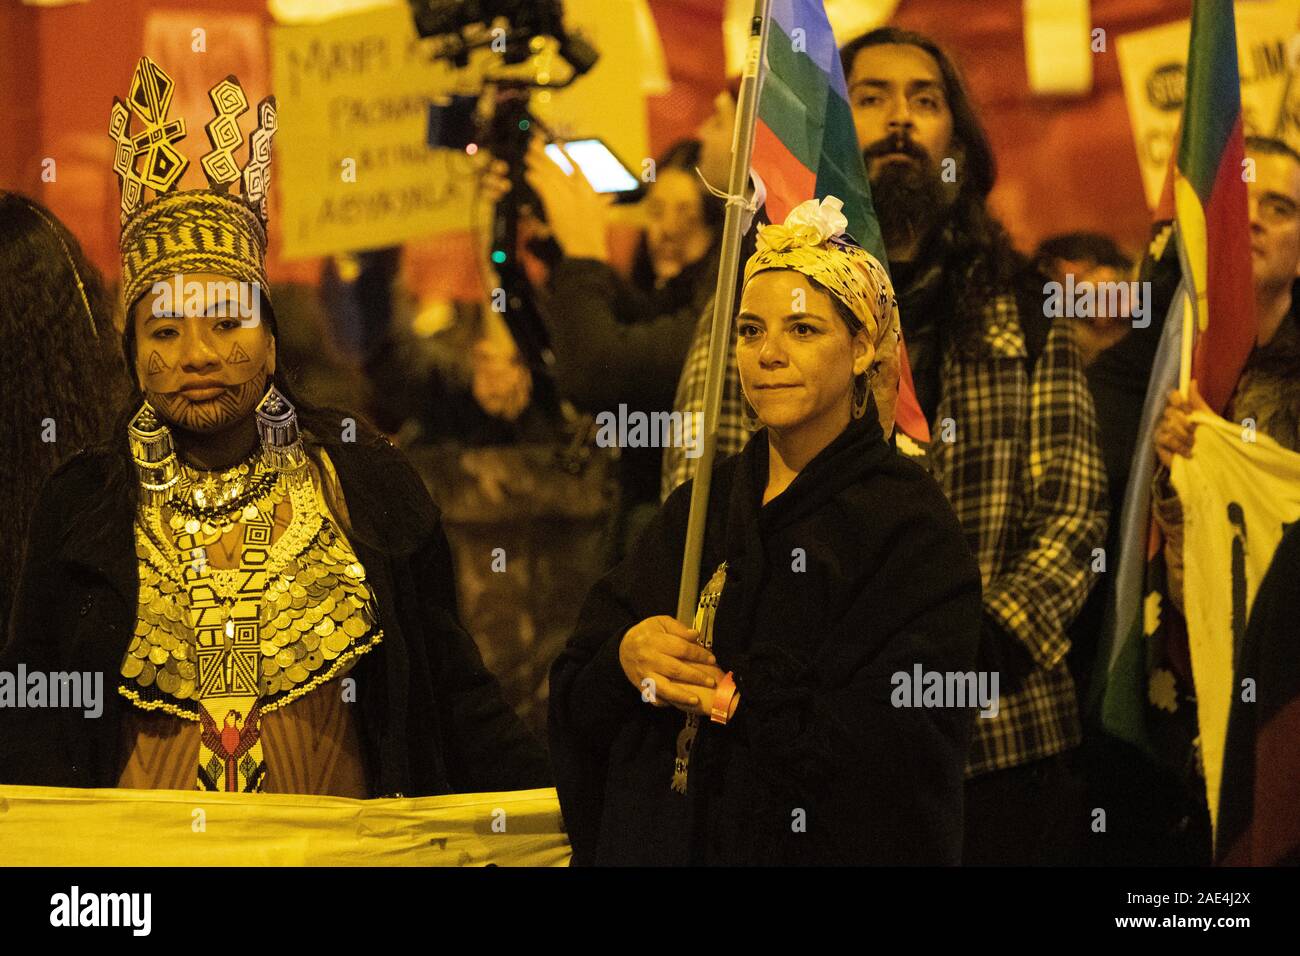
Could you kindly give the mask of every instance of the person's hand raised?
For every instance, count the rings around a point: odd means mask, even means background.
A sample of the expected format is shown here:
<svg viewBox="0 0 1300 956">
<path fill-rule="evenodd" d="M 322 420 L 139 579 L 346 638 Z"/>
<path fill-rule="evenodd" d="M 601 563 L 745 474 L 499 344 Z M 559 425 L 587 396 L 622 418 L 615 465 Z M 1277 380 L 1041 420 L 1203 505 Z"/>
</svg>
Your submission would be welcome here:
<svg viewBox="0 0 1300 956">
<path fill-rule="evenodd" d="M 595 191 L 572 158 L 568 158 L 573 173 L 567 173 L 547 155 L 540 139 L 534 137 L 530 142 L 526 159 L 525 179 L 541 201 L 551 233 L 566 257 L 609 262 L 609 251 L 606 233 L 609 198 Z"/>
<path fill-rule="evenodd" d="M 478 405 L 490 415 L 514 423 L 528 406 L 532 396 L 532 377 L 527 365 L 523 362 L 513 341 L 507 338 L 481 338 L 471 349 L 471 392 Z"/>
<path fill-rule="evenodd" d="M 479 173 L 480 179 L 480 196 L 486 203 L 494 204 L 500 202 L 511 189 L 512 185 L 509 175 L 509 165 L 504 159 L 489 159 L 482 167 Z"/>
</svg>

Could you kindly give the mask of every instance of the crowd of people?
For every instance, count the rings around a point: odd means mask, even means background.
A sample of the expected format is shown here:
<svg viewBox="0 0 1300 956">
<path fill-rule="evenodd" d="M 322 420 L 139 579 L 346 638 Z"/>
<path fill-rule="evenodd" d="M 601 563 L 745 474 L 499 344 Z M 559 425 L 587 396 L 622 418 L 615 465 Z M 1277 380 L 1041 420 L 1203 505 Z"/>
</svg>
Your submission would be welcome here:
<svg viewBox="0 0 1300 956">
<path fill-rule="evenodd" d="M 1087 704 L 1100 674 L 1125 500 L 1146 388 L 1180 271 L 1169 223 L 1155 223 L 1149 247 L 1133 258 L 1106 236 L 1066 232 L 1022 254 L 989 207 L 996 160 L 956 63 L 931 38 L 886 26 L 849 42 L 840 57 L 887 261 L 879 261 L 849 237 L 835 197 L 810 197 L 783 222 L 759 221 L 744 242 L 705 528 L 698 609 L 690 628 L 674 616 L 697 457 L 681 446 L 622 448 L 606 569 L 575 616 L 572 640 L 552 666 L 547 747 L 523 730 L 460 621 L 451 552 L 426 488 L 385 434 L 474 445 L 570 441 L 576 420 L 613 410 L 701 412 L 724 208 L 710 192 L 727 166 L 734 99 L 723 92 L 711 122 L 657 159 L 630 270 L 615 268 L 607 237 L 607 205 L 577 170 L 562 171 L 534 141 L 527 156 L 528 234 L 553 243 L 534 289 L 553 346 L 556 408 L 538 401 L 536 375 L 485 308 L 475 315 L 469 379 L 411 362 L 397 305 L 401 250 L 377 250 L 324 277 L 322 300 L 333 321 L 353 321 L 373 399 L 364 411 L 317 407 L 300 397 L 275 357 L 279 331 L 269 297 L 254 322 L 225 319 L 223 279 L 265 284 L 266 212 L 253 177 L 238 196 L 208 170 L 208 189 L 181 191 L 148 178 L 158 197 L 142 204 L 134 170 L 123 173 L 123 333 L 115 331 L 110 296 L 72 234 L 35 200 L 0 194 L 0 313 L 11 326 L 3 378 L 20 386 L 5 411 L 13 448 L 0 467 L 0 546 L 11 569 L 0 584 L 8 625 L 0 671 L 100 670 L 117 684 L 93 728 L 41 709 L 0 710 L 0 783 L 293 792 L 367 797 L 556 786 L 576 864 L 924 863 L 948 864 L 1209 863 L 1214 857 L 1202 773 L 1193 755 L 1195 691 L 1176 640 L 1167 644 L 1190 755 L 1181 771 L 1157 766 L 1102 732 Z M 1300 337 L 1293 288 L 1300 270 L 1300 155 L 1279 140 L 1250 138 L 1249 212 L 1258 337 L 1225 415 L 1300 451 Z M 1163 534 L 1170 614 L 1182 611 L 1182 512 L 1168 475 L 1173 456 L 1194 454 L 1193 410 L 1205 407 L 1195 387 L 1169 395 L 1154 441 L 1153 513 Z M 900 703 L 898 675 L 989 675 L 994 705 Z M 1137 284 L 1146 298 L 1122 311 L 1057 316 L 1047 304 L 1050 283 Z M 904 341 L 912 388 L 933 440 L 905 453 L 895 425 Z M 151 289 L 178 274 L 209 289 L 195 310 L 166 309 Z M 1259 627 L 1285 627 L 1287 579 L 1279 573 L 1261 590 Z M 490 165 L 484 188 L 497 199 L 515 186 Z M 346 676 L 356 682 L 355 708 L 335 691 Z M 60 429 L 54 444 L 31 425 L 48 418 Z M 1098 806 L 1115 822 L 1108 836 L 1094 827 Z M 1278 554 L 1294 566 L 1294 529 Z"/>
</svg>

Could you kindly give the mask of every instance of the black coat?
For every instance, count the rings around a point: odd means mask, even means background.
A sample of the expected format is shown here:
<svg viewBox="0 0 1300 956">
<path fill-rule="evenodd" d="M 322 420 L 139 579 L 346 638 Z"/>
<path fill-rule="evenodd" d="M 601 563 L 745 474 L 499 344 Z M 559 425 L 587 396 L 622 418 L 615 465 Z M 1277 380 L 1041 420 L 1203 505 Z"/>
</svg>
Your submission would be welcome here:
<svg viewBox="0 0 1300 956">
<path fill-rule="evenodd" d="M 654 292 L 652 278 L 642 274 L 640 284 L 625 279 L 608 265 L 592 260 L 563 258 L 551 273 L 546 309 L 555 362 L 553 370 L 560 393 L 581 411 L 595 415 L 605 412 L 617 414 L 619 405 L 626 404 L 630 412 L 661 413 L 674 409 L 674 391 L 696 328 L 712 296 L 717 268 L 717 254 L 712 252 Z M 659 503 L 661 449 L 656 447 L 622 448 L 620 472 L 624 501 Z"/>
<path fill-rule="evenodd" d="M 902 709 L 891 706 L 892 676 L 920 662 L 927 671 L 973 671 L 982 619 L 980 575 L 955 516 L 935 481 L 883 441 L 873 407 L 807 465 L 785 492 L 762 507 L 768 464 L 767 432 L 759 432 L 742 453 L 715 466 L 700 583 L 726 559 L 727 579 L 715 620 L 713 649 L 721 669 L 734 671 L 742 702 L 726 728 L 702 719 L 691 757 L 688 796 L 670 790 L 681 711 L 646 704 L 621 670 L 617 648 L 629 627 L 650 616 L 674 613 L 692 482 L 675 491 L 625 560 L 592 588 L 571 641 L 551 670 L 550 753 L 575 864 L 956 863 L 962 842 L 963 774 L 973 710 Z M 806 570 L 798 570 L 797 548 L 806 555 Z"/>
<path fill-rule="evenodd" d="M 1232 695 L 1222 769 L 1215 862 L 1235 866 L 1300 866 L 1300 824 L 1297 820 L 1297 808 L 1300 804 L 1300 657 L 1295 650 L 1296 619 L 1300 614 L 1297 583 L 1300 579 L 1300 524 L 1294 524 L 1280 541 L 1250 609 L 1248 625 L 1236 666 L 1236 680 L 1255 676 L 1261 686 L 1259 701 L 1244 701 L 1241 694 Z"/>
<path fill-rule="evenodd" d="M 486 669 L 472 639 L 458 623 L 452 558 L 435 505 L 405 457 L 384 439 L 339 445 L 328 448 L 342 487 L 352 530 L 348 536 L 375 595 L 383 641 L 354 666 L 362 745 L 373 796 L 498 791 L 549 786 L 546 755 L 503 698 L 495 678 Z M 30 671 L 101 671 L 104 675 L 103 714 L 95 720 L 74 709 L 0 709 L 0 783 L 80 787 L 115 787 L 124 755 L 118 752 L 123 708 L 131 706 L 116 690 L 121 660 L 136 623 L 138 576 L 127 471 L 116 452 L 99 448 L 78 453 L 48 479 L 32 519 L 27 557 L 10 622 L 9 640 L 0 656 L 0 670 L 14 672 L 20 661 Z"/>
</svg>

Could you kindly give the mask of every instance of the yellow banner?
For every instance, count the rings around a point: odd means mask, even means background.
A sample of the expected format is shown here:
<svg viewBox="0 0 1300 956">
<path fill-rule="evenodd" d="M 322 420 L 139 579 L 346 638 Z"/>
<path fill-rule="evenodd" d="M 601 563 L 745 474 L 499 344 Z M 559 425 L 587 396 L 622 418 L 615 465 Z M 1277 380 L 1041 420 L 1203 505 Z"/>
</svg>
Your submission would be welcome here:
<svg viewBox="0 0 1300 956">
<path fill-rule="evenodd" d="M 1126 101 L 1148 205 L 1154 210 L 1158 204 L 1184 103 L 1187 53 L 1190 39 L 1190 20 L 1184 20 L 1117 37 L 1116 48 Z M 1290 67 L 1288 44 L 1296 31 L 1300 0 L 1262 0 L 1251 4 L 1234 4 L 1244 130 L 1247 135 L 1276 136 Z"/>
<path fill-rule="evenodd" d="M 280 184 L 282 256 L 294 258 L 393 245 L 436 232 L 468 229 L 474 181 L 472 160 L 462 152 L 425 146 L 430 98 L 453 90 L 449 67 L 429 61 L 427 50 L 417 40 L 409 9 L 404 5 L 309 25 L 275 27 L 272 32 L 272 57 L 279 124 L 272 177 Z"/>
<path fill-rule="evenodd" d="M 373 800 L 288 795 L 0 786 L 0 866 L 486 866 L 567 866 L 570 854 L 554 789 Z"/>
</svg>

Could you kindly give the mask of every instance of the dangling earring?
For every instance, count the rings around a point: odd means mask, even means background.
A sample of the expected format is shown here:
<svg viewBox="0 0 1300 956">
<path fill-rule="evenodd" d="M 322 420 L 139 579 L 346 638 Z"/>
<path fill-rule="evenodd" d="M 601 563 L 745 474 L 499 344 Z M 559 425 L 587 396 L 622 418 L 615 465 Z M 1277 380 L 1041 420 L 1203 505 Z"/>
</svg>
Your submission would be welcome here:
<svg viewBox="0 0 1300 956">
<path fill-rule="evenodd" d="M 179 463 L 170 431 L 160 420 L 147 399 L 128 424 L 129 446 L 142 491 L 142 502 L 149 508 L 161 507 L 180 478 Z"/>
<path fill-rule="evenodd" d="M 868 399 L 870 394 L 868 373 L 863 373 L 856 376 L 854 380 L 852 407 L 851 411 L 853 420 L 860 419 L 865 413 L 868 403 Z"/>
<path fill-rule="evenodd" d="M 295 408 L 272 383 L 255 410 L 257 429 L 265 458 L 270 467 L 281 473 L 295 473 L 304 467 L 307 460 L 299 432 Z"/>
<path fill-rule="evenodd" d="M 741 422 L 745 429 L 751 432 L 755 432 L 762 428 L 763 424 L 758 418 L 756 413 L 742 392 L 740 397 L 741 409 Z"/>
</svg>

